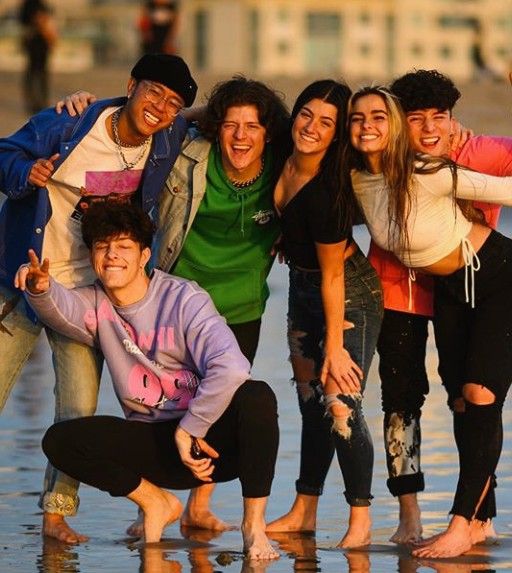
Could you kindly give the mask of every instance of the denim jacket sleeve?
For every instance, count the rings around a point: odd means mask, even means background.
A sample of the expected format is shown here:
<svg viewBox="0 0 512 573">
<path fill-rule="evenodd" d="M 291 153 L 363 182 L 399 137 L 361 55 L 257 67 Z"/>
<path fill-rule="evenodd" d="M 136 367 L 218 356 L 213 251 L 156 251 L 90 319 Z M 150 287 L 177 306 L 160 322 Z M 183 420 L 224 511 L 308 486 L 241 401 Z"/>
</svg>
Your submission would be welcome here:
<svg viewBox="0 0 512 573">
<path fill-rule="evenodd" d="M 60 144 L 72 130 L 78 118 L 72 118 L 65 112 L 59 115 L 52 109 L 48 109 L 34 116 L 19 130 L 9 137 L 0 138 L 0 191 L 13 200 L 22 199 L 39 189 L 27 182 L 33 163 L 40 158 L 47 158 L 60 151 Z"/>
</svg>

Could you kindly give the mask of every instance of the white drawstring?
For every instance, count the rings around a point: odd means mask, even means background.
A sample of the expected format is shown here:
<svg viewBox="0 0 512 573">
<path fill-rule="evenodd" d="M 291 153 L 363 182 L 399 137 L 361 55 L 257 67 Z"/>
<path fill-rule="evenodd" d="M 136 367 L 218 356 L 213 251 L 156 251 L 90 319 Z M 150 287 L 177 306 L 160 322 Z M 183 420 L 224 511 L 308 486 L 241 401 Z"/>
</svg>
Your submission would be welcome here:
<svg viewBox="0 0 512 573">
<path fill-rule="evenodd" d="M 416 274 L 414 270 L 410 268 L 408 270 L 408 295 L 409 293 L 408 302 L 408 310 L 411 311 L 413 306 L 412 303 L 413 299 L 412 294 L 412 283 L 417 281 L 416 280 Z"/>
<path fill-rule="evenodd" d="M 470 288 L 469 282 L 471 282 L 471 308 L 475 308 L 475 289 L 474 272 L 480 270 L 480 261 L 477 254 L 471 242 L 468 238 L 464 237 L 461 244 L 463 257 L 465 265 L 465 292 L 466 302 L 470 302 L 469 290 Z"/>
</svg>

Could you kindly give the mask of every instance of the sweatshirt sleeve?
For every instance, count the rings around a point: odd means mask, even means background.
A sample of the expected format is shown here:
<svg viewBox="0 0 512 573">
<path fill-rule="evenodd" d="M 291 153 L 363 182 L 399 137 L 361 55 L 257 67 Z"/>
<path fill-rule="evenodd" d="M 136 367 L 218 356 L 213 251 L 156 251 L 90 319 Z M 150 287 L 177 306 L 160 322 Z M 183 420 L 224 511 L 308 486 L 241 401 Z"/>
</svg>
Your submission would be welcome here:
<svg viewBox="0 0 512 573">
<path fill-rule="evenodd" d="M 505 177 L 494 176 L 477 172 L 462 168 L 457 168 L 457 179 L 455 191 L 455 196 L 462 199 L 477 200 L 503 205 L 512 206 L 512 177 L 509 176 Z M 433 195 L 448 195 L 452 194 L 453 178 L 450 168 L 442 168 L 436 173 L 428 174 L 420 176 L 423 183 Z"/>
<path fill-rule="evenodd" d="M 201 290 L 193 293 L 194 303 L 183 305 L 183 322 L 185 330 L 185 340 L 192 359 L 196 366 L 201 378 L 196 395 L 190 402 L 188 411 L 179 424 L 193 436 L 204 437 L 211 425 L 219 419 L 228 406 L 235 392 L 250 376 L 250 364 L 241 352 L 232 331 L 217 311 L 207 293 Z"/>
<path fill-rule="evenodd" d="M 96 337 L 97 332 L 94 306 L 95 286 L 73 289 L 68 289 L 50 278 L 50 289 L 44 293 L 35 295 L 25 290 L 25 295 L 28 302 L 43 323 L 49 326 L 54 330 L 72 339 L 90 346 L 97 346 Z"/>
</svg>

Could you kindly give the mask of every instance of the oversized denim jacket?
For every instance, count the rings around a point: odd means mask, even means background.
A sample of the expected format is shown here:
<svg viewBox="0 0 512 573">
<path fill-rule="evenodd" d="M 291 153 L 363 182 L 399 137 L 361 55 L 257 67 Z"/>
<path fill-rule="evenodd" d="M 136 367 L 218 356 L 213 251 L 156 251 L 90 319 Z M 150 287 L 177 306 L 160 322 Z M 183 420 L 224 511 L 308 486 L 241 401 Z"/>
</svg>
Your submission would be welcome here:
<svg viewBox="0 0 512 573">
<path fill-rule="evenodd" d="M 61 155 L 55 163 L 56 168 L 66 159 L 92 127 L 100 114 L 106 107 L 123 105 L 126 101 L 125 97 L 97 101 L 80 116 L 70 117 L 66 111 L 59 115 L 51 108 L 34 115 L 18 132 L 6 138 L 0 138 L 0 191 L 7 197 L 0 212 L 0 283 L 12 289 L 14 276 L 19 266 L 27 260 L 27 252 L 30 247 L 41 257 L 45 228 L 52 214 L 48 190 L 30 185 L 28 179 L 31 168 L 36 159 L 49 157 L 56 153 Z M 143 209 L 149 213 L 156 205 L 165 181 L 179 152 L 186 130 L 186 121 L 178 115 L 172 127 L 158 132 L 153 137 L 152 145 L 141 182 L 141 199 Z"/>
<path fill-rule="evenodd" d="M 165 184 L 160 201 L 158 228 L 154 251 L 157 255 L 156 266 L 166 272 L 170 272 L 180 253 L 204 195 L 206 191 L 206 174 L 211 143 L 201 136 L 196 128 L 191 128 L 188 132 L 183 143 L 182 149 Z"/>
</svg>

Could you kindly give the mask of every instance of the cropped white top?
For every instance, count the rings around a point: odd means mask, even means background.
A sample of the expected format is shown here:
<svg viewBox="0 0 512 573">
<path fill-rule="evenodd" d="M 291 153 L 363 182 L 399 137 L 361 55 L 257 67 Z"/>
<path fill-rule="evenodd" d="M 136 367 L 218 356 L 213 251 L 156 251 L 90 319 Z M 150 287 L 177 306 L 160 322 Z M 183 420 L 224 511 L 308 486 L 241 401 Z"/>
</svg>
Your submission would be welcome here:
<svg viewBox="0 0 512 573">
<path fill-rule="evenodd" d="M 437 173 L 427 174 L 414 174 L 413 179 L 412 203 L 406 225 L 409 243 L 407 251 L 403 249 L 396 237 L 397 231 L 396 226 L 390 222 L 388 211 L 388 196 L 389 190 L 382 174 L 372 174 L 366 171 L 352 171 L 352 180 L 354 191 L 365 218 L 370 234 L 377 245 L 386 250 L 392 251 L 402 263 L 411 268 L 419 268 L 431 265 L 439 261 L 449 254 L 458 246 L 466 243 L 465 238 L 470 232 L 472 225 L 464 216 L 458 206 L 453 200 L 452 190 L 453 184 L 452 173 L 448 167 L 443 167 Z M 512 206 L 512 177 L 498 177 L 479 173 L 459 168 L 457 174 L 456 198 L 478 200 Z"/>
</svg>

